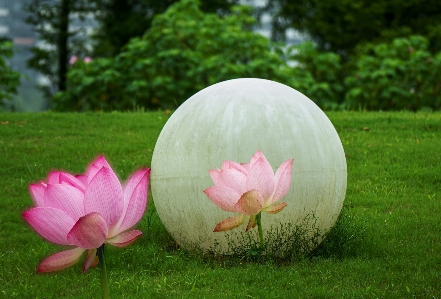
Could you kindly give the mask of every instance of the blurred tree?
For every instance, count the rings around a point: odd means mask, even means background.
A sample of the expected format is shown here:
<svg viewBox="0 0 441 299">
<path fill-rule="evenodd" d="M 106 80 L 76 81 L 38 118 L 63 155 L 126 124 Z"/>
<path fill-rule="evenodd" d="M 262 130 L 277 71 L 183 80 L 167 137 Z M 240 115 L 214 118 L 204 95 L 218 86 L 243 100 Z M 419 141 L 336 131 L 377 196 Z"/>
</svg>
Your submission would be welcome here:
<svg viewBox="0 0 441 299">
<path fill-rule="evenodd" d="M 92 12 L 96 12 L 95 17 L 99 24 L 94 36 L 95 44 L 93 56 L 98 57 L 112 57 L 118 54 L 131 38 L 143 35 L 145 31 L 151 27 L 153 19 L 156 15 L 165 12 L 168 7 L 178 0 L 163 0 L 159 1 L 155 0 L 90 0 L 95 5 L 89 6 L 93 9 Z M 224 15 L 228 14 L 231 6 L 237 4 L 240 0 L 200 0 L 201 10 L 205 12 L 216 13 L 219 15 Z"/>
<path fill-rule="evenodd" d="M 431 52 L 441 51 L 441 0 L 413 0 L 409 1 L 395 0 L 342 0 L 337 2 L 325 0 L 269 0 L 264 10 L 270 12 L 273 17 L 273 38 L 277 40 L 283 40 L 286 28 L 293 28 L 309 36 L 318 46 L 320 50 L 329 50 L 345 56 L 352 53 L 357 44 L 375 41 L 380 42 L 390 40 L 396 37 L 408 36 L 412 34 L 419 34 L 425 36 L 429 39 Z"/>
<path fill-rule="evenodd" d="M 152 0 L 91 0 L 95 2 L 99 13 L 96 14 L 96 19 L 98 22 L 98 27 L 93 36 L 95 45 L 93 55 L 95 57 L 112 57 L 118 54 L 126 43 L 133 37 L 140 36 L 150 27 L 154 16 L 165 11 L 169 5 L 176 1 L 172 0 L 164 0 L 160 1 Z"/>
<path fill-rule="evenodd" d="M 291 86 L 300 91 L 307 96 L 323 109 L 336 109 L 340 107 L 344 99 L 343 79 L 340 77 L 341 73 L 341 60 L 340 56 L 332 52 L 328 52 L 318 51 L 312 42 L 305 42 L 298 45 L 292 46 L 286 49 L 288 61 L 295 62 L 295 66 L 291 68 L 292 78 Z"/>
<path fill-rule="evenodd" d="M 271 46 L 269 40 L 251 30 L 255 20 L 250 14 L 252 10 L 242 6 L 234 7 L 231 14 L 225 17 L 210 13 L 203 13 L 195 0 L 182 0 L 169 7 L 165 13 L 154 18 L 151 28 L 141 37 L 132 38 L 120 54 L 113 58 L 98 58 L 89 63 L 75 63 L 68 74 L 68 88 L 54 97 L 57 110 L 132 110 L 137 108 L 158 109 L 175 108 L 195 93 L 208 86 L 225 80 L 246 77 L 254 77 L 268 79 L 288 84 L 293 79 L 289 68 Z"/>
<path fill-rule="evenodd" d="M 5 104 L 4 101 L 9 99 L 17 92 L 17 88 L 20 84 L 20 73 L 13 71 L 9 66 L 7 62 L 6 58 L 11 57 L 13 53 L 12 50 L 12 42 L 7 40 L 0 40 L 0 106 L 3 106 Z"/>
<path fill-rule="evenodd" d="M 38 33 L 38 38 L 41 43 L 31 49 L 33 55 L 28 61 L 28 66 L 35 69 L 40 72 L 48 78 L 50 82 L 50 86 L 40 86 L 47 97 L 50 98 L 56 91 L 65 90 L 66 84 L 66 74 L 68 66 L 68 61 L 72 52 L 77 54 L 85 51 L 84 40 L 75 40 L 75 38 L 81 31 L 81 29 L 72 30 L 69 26 L 72 20 L 72 15 L 75 14 L 80 19 L 84 19 L 84 15 L 91 10 L 91 4 L 86 0 L 32 0 L 24 6 L 24 10 L 30 13 L 29 17 L 25 21 L 34 26 L 34 31 Z"/>
<path fill-rule="evenodd" d="M 66 75 L 69 59 L 72 54 L 80 56 L 91 55 L 91 50 L 86 47 L 91 43 L 86 41 L 87 35 L 82 27 L 72 26 L 72 21 L 80 21 L 92 15 L 99 24 L 94 37 L 95 43 L 93 54 L 97 56 L 111 57 L 119 53 L 124 45 L 133 37 L 140 36 L 150 27 L 154 16 L 165 11 L 175 0 L 166 0 L 160 1 L 149 0 L 31 0 L 23 9 L 31 14 L 25 21 L 34 26 L 34 30 L 38 33 L 41 44 L 32 48 L 33 56 L 28 62 L 28 66 L 37 70 L 49 79 L 49 85 L 39 86 L 49 100 L 57 91 L 66 90 Z M 204 0 L 201 5 L 204 9 L 222 14 L 228 13 L 230 6 L 238 2 L 240 0 L 216 1 Z"/>
</svg>

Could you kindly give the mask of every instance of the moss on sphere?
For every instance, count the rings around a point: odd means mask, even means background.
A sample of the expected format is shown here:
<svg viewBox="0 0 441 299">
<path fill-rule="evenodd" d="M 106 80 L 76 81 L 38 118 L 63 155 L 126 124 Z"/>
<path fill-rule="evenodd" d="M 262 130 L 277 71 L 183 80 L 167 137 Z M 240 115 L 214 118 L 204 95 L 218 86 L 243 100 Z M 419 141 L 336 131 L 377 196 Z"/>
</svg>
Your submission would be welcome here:
<svg viewBox="0 0 441 299">
<path fill-rule="evenodd" d="M 241 231 L 245 232 L 246 223 L 233 231 L 218 233 L 213 232 L 214 227 L 221 221 L 236 214 L 223 211 L 212 203 L 202 191 L 213 185 L 209 172 L 210 169 L 220 168 L 224 160 L 247 162 L 258 149 L 262 151 L 275 171 L 283 161 L 294 157 L 291 187 L 287 195 L 280 201 L 284 201 L 289 205 L 281 212 L 274 215 L 262 213 L 262 221 L 264 233 L 271 227 L 277 227 L 281 224 L 296 224 L 313 225 L 304 219 L 313 214 L 316 219 L 315 227 L 324 232 L 333 226 L 341 210 L 345 196 L 347 181 L 347 171 L 345 155 L 339 136 L 328 118 L 314 103 L 301 93 L 283 84 L 261 79 L 236 79 L 219 83 L 206 88 L 191 97 L 174 112 L 162 130 L 155 147 L 152 160 L 151 189 L 157 211 L 162 222 L 173 237 L 181 246 L 188 247 L 195 246 L 204 250 L 213 249 L 216 242 L 220 244 L 221 251 L 227 252 L 227 242 L 225 234 Z"/>
</svg>

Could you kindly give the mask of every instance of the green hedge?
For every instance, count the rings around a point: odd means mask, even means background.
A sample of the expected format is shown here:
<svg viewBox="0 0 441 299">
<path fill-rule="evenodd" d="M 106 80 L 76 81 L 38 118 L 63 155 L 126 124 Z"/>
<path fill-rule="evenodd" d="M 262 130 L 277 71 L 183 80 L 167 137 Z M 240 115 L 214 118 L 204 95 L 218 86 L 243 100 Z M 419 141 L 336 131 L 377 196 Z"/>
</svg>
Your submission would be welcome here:
<svg viewBox="0 0 441 299">
<path fill-rule="evenodd" d="M 87 63 L 79 61 L 72 65 L 68 73 L 67 91 L 58 93 L 53 99 L 52 109 L 63 111 L 158 109 L 174 109 L 195 93 L 208 86 L 226 80 L 244 77 L 252 77 L 274 80 L 299 90 L 324 109 L 412 110 L 439 110 L 441 106 L 441 52 L 434 56 L 429 52 L 427 39 L 421 36 L 413 36 L 395 39 L 389 43 L 367 45 L 348 61 L 342 62 L 338 54 L 330 52 L 319 52 L 312 42 L 308 42 L 289 48 L 274 44 L 264 37 L 251 31 L 256 19 L 250 16 L 251 9 L 243 6 L 234 7 L 230 15 L 223 17 L 213 14 L 203 14 L 195 0 L 183 0 L 174 4 L 164 13 L 155 18 L 151 28 L 141 37 L 132 39 L 118 56 L 111 58 L 99 58 Z"/>
</svg>

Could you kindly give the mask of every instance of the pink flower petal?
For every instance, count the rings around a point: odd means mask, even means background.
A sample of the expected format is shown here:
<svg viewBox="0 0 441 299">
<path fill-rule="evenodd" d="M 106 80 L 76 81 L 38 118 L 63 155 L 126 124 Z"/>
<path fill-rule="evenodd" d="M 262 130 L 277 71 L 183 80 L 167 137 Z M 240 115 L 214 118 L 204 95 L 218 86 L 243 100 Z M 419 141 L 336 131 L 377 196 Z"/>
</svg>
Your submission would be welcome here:
<svg viewBox="0 0 441 299">
<path fill-rule="evenodd" d="M 230 161 L 229 167 L 230 169 L 234 169 L 237 170 L 246 175 L 248 174 L 248 170 L 242 165 L 236 162 L 232 161 Z"/>
<path fill-rule="evenodd" d="M 277 203 L 263 209 L 263 211 L 272 214 L 276 214 L 283 210 L 287 205 L 285 202 L 280 202 L 282 203 Z"/>
<path fill-rule="evenodd" d="M 48 175 L 47 182 L 49 184 L 59 184 L 60 182 L 59 177 L 61 173 L 62 172 L 57 171 L 53 171 Z"/>
<path fill-rule="evenodd" d="M 80 218 L 73 227 L 67 236 L 67 240 L 72 243 L 79 247 L 87 249 L 92 249 L 100 247 L 105 241 L 107 237 L 108 229 L 105 219 L 98 213 L 90 213 Z"/>
<path fill-rule="evenodd" d="M 106 240 L 106 243 L 110 244 L 117 247 L 125 247 L 133 243 L 138 237 L 142 235 L 142 232 L 138 230 L 133 230 L 127 232 L 121 233 L 113 237 Z"/>
<path fill-rule="evenodd" d="M 45 207 L 52 207 L 64 211 L 72 217 L 75 221 L 85 214 L 83 202 L 84 196 L 83 192 L 73 186 L 65 184 L 48 184 L 45 193 Z"/>
<path fill-rule="evenodd" d="M 213 181 L 214 185 L 218 185 L 219 183 L 220 170 L 218 169 L 214 170 L 209 170 L 209 173 Z"/>
<path fill-rule="evenodd" d="M 85 184 L 86 187 L 95 176 L 102 167 L 100 168 L 92 164 L 88 170 L 89 171 L 87 175 L 86 174 L 87 180 L 87 182 Z"/>
<path fill-rule="evenodd" d="M 241 195 L 234 190 L 228 187 L 222 186 L 211 186 L 203 191 L 208 197 L 215 204 L 222 209 L 229 212 L 234 212 L 235 210 L 234 206 L 239 199 Z"/>
<path fill-rule="evenodd" d="M 245 174 L 245 175 L 247 174 L 247 170 L 240 164 L 236 162 L 232 161 L 229 161 L 227 160 L 223 162 L 222 166 L 222 170 L 230 169 L 234 169 L 239 171 Z"/>
<path fill-rule="evenodd" d="M 251 157 L 249 165 L 249 167 L 250 169 L 259 158 L 262 158 L 266 160 L 265 156 L 263 154 L 259 149 L 255 154 Z"/>
<path fill-rule="evenodd" d="M 244 221 L 247 216 L 245 215 L 238 215 L 240 216 L 230 217 L 217 224 L 213 231 L 214 232 L 220 232 L 230 230 L 235 228 L 241 225 Z"/>
<path fill-rule="evenodd" d="M 279 200 L 284 197 L 287 193 L 289 191 L 291 182 L 292 172 L 293 159 L 290 159 L 282 163 L 276 172 L 275 177 L 275 181 L 276 187 L 274 193 L 272 197 L 272 201 L 268 204 L 270 204 Z"/>
<path fill-rule="evenodd" d="M 47 207 L 38 207 L 29 210 L 23 213 L 24 219 L 43 237 L 51 242 L 58 244 L 64 245 L 68 245 L 72 244 L 67 240 L 67 235 L 72 228 L 75 224 L 75 220 L 69 215 L 65 212 L 61 210 L 55 208 Z"/>
<path fill-rule="evenodd" d="M 235 208 L 237 212 L 248 215 L 254 215 L 258 214 L 261 210 L 263 206 L 263 199 L 259 191 L 255 190 L 250 190 L 242 195 L 238 202 L 236 203 Z"/>
<path fill-rule="evenodd" d="M 270 164 L 266 159 L 261 157 L 252 165 L 249 171 L 247 178 L 247 190 L 251 190 L 254 189 L 259 191 L 262 197 L 266 200 L 270 198 L 274 191 L 275 187 L 275 180 L 273 171 Z"/>
<path fill-rule="evenodd" d="M 71 266 L 78 262 L 80 257 L 85 250 L 81 248 L 77 248 L 69 250 L 60 252 L 53 255 L 45 259 L 39 266 L 36 273 L 51 272 L 60 270 Z"/>
<path fill-rule="evenodd" d="M 250 168 L 250 164 L 248 163 L 243 163 L 239 164 L 247 171 L 247 174 Z"/>
<path fill-rule="evenodd" d="M 75 175 L 76 180 L 77 179 L 85 186 L 87 185 L 89 181 L 88 182 L 88 177 L 85 175 Z"/>
<path fill-rule="evenodd" d="M 251 215 L 249 221 L 247 225 L 246 232 L 250 229 L 255 227 L 257 225 L 256 216 L 257 215 Z"/>
<path fill-rule="evenodd" d="M 113 227 L 117 224 L 123 213 L 124 205 L 122 186 L 114 172 L 110 168 L 102 167 L 100 171 L 93 177 L 86 189 L 84 201 L 85 211 L 87 213 L 98 212 L 105 220 L 109 228 Z"/>
<path fill-rule="evenodd" d="M 95 266 L 99 263 L 99 259 L 97 255 L 97 250 L 96 248 L 94 249 L 89 249 L 88 252 L 87 256 L 82 272 L 85 273 L 90 267 Z"/>
<path fill-rule="evenodd" d="M 148 190 L 148 186 L 150 174 L 150 169 L 144 169 L 137 172 L 129 179 L 127 184 L 124 189 L 124 207 L 123 216 L 117 226 L 117 231 L 111 233 L 110 238 L 113 234 L 117 234 L 130 228 L 138 222 L 141 218 L 144 213 L 147 202 Z"/>
<path fill-rule="evenodd" d="M 68 173 L 60 173 L 59 178 L 60 183 L 66 183 L 75 187 L 84 193 L 85 191 L 85 184 L 80 180 L 76 177 Z"/>
<path fill-rule="evenodd" d="M 42 183 L 34 184 L 30 184 L 29 189 L 29 191 L 36 207 L 43 207 L 44 205 L 44 197 L 45 187 Z"/>
<path fill-rule="evenodd" d="M 88 178 L 88 182 L 90 182 L 93 178 L 103 166 L 109 169 L 113 169 L 111 167 L 103 156 L 99 156 L 99 157 L 95 159 L 87 169 L 86 171 L 86 175 Z"/>
<path fill-rule="evenodd" d="M 220 172 L 218 180 L 218 186 L 225 186 L 235 190 L 237 193 L 242 194 L 247 191 L 247 176 L 243 173 L 235 169 L 225 169 Z"/>
<path fill-rule="evenodd" d="M 223 162 L 221 168 L 223 170 L 230 169 L 230 162 L 232 161 L 227 160 Z"/>
</svg>

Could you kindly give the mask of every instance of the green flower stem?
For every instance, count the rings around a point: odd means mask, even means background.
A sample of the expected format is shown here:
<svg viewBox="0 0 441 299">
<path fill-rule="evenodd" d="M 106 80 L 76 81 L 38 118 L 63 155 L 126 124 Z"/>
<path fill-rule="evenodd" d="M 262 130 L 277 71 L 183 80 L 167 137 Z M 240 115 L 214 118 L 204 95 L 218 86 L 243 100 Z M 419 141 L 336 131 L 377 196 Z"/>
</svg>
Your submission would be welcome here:
<svg viewBox="0 0 441 299">
<path fill-rule="evenodd" d="M 103 298 L 106 299 L 110 299 L 110 292 L 105 262 L 104 255 L 104 249 L 105 243 L 98 248 L 97 253 L 99 259 L 99 263 L 101 271 L 101 281 L 103 292 Z"/>
<path fill-rule="evenodd" d="M 260 247 L 262 251 L 264 248 L 264 242 L 262 226 L 261 219 L 261 212 L 259 212 L 256 216 L 256 220 L 258 228 L 260 243 Z"/>
</svg>

